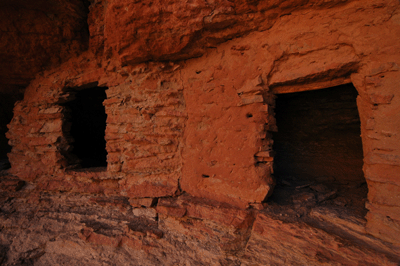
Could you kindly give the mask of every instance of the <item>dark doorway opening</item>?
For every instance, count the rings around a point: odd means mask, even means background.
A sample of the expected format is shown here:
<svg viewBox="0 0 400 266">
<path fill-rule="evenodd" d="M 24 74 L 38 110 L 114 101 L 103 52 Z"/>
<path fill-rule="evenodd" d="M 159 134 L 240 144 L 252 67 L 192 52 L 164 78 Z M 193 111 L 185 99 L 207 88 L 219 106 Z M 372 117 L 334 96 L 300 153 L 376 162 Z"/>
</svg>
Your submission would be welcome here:
<svg viewBox="0 0 400 266">
<path fill-rule="evenodd" d="M 365 203 L 367 196 L 367 185 L 362 171 L 363 161 L 362 141 L 360 135 L 360 121 L 356 102 L 357 92 L 352 83 L 327 89 L 277 95 L 275 111 L 278 131 L 273 134 L 274 143 L 273 148 L 276 153 L 274 160 L 274 174 L 276 178 L 277 185 L 270 200 L 280 204 L 321 205 L 328 205 L 345 207 L 362 216 L 366 214 Z"/>
<path fill-rule="evenodd" d="M 101 167 L 107 167 L 107 156 L 105 136 L 106 122 L 107 117 L 103 103 L 106 98 L 105 87 L 95 87 L 93 88 L 85 89 L 75 92 L 75 99 L 66 103 L 65 105 L 69 111 L 70 120 L 71 126 L 69 134 L 73 140 L 71 153 L 79 159 L 79 164 L 81 168 Z"/>
<path fill-rule="evenodd" d="M 16 86 L 12 86 L 2 87 L 2 93 L 0 93 L 0 171 L 3 170 L 9 169 L 11 166 L 8 159 L 7 155 L 12 149 L 8 142 L 9 141 L 6 137 L 6 133 L 8 130 L 7 126 L 11 121 L 13 117 L 13 110 L 15 102 L 20 101 L 23 97 L 23 87 L 15 85 Z"/>
</svg>

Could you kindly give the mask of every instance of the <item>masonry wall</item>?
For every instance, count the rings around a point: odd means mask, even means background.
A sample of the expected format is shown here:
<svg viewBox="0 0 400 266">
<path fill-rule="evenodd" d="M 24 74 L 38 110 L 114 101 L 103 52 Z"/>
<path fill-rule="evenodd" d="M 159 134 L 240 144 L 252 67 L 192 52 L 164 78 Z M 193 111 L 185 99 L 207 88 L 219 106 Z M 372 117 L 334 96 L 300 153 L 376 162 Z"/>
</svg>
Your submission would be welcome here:
<svg viewBox="0 0 400 266">
<path fill-rule="evenodd" d="M 13 148 L 8 156 L 12 166 L 10 173 L 36 186 L 37 191 L 81 193 L 105 197 L 123 197 L 131 203 L 150 207 L 160 198 L 158 213 L 164 215 L 206 217 L 176 200 L 182 194 L 226 204 L 239 209 L 252 209 L 263 208 L 261 203 L 272 193 L 274 184 L 273 167 L 272 132 L 277 130 L 274 115 L 274 94 L 325 88 L 352 82 L 358 92 L 357 105 L 360 116 L 364 158 L 364 174 L 369 188 L 365 232 L 392 245 L 395 251 L 400 244 L 400 179 L 399 175 L 400 159 L 400 96 L 398 87 L 400 54 L 398 40 L 392 37 L 400 34 L 399 3 L 395 1 L 371 1 L 367 3 L 354 1 L 327 9 L 322 14 L 320 9 L 295 10 L 275 19 L 274 25 L 268 26 L 266 20 L 262 23 L 266 28 L 225 42 L 221 40 L 198 52 L 189 53 L 182 47 L 166 46 L 162 57 L 149 51 L 139 55 L 135 54 L 142 44 L 127 47 L 113 42 L 107 24 L 116 10 L 99 4 L 92 5 L 89 29 L 100 30 L 94 14 L 105 12 L 105 31 L 91 36 L 91 49 L 79 56 L 38 76 L 27 88 L 24 99 L 16 105 L 7 135 Z M 63 103 L 69 101 L 71 88 L 92 86 L 107 87 L 107 98 L 104 102 L 107 118 L 106 138 L 107 169 L 100 171 L 73 169 L 67 155 L 73 144 L 67 136 L 68 128 Z M 130 23 L 120 20 L 119 31 L 127 31 L 133 27 Z M 257 226 L 268 228 L 268 218 L 257 217 Z M 237 35 L 226 35 L 227 29 L 219 24 L 213 29 L 221 31 L 227 40 Z M 141 62 L 153 58 L 168 59 L 164 62 Z M 167 44 L 172 40 L 160 37 L 156 43 Z M 265 232 L 257 227 L 261 236 Z M 190 59 L 194 54 L 200 57 Z"/>
</svg>

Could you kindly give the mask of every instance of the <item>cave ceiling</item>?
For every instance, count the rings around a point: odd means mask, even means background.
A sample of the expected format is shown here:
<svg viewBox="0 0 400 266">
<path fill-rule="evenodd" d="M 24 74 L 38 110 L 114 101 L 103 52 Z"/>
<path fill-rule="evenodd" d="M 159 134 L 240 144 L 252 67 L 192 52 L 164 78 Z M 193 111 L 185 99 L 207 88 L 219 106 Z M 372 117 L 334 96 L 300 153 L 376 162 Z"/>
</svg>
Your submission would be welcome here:
<svg viewBox="0 0 400 266">
<path fill-rule="evenodd" d="M 41 0 L 35 1 L 21 0 L 7 1 L 1 0 L 0 6 L 0 92 L 7 93 L 26 87 L 36 74 L 45 69 L 59 64 L 74 55 L 85 49 L 87 45 L 88 34 L 87 25 L 87 5 L 84 1 L 78 0 L 59 1 Z"/>
</svg>

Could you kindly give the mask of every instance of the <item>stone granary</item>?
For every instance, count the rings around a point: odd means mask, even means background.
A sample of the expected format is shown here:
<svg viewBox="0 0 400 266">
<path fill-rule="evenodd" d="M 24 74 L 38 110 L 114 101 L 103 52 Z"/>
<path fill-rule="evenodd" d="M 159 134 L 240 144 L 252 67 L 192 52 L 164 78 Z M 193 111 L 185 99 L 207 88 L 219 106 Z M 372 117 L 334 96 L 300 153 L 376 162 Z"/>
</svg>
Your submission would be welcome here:
<svg viewBox="0 0 400 266">
<path fill-rule="evenodd" d="M 396 0 L 203 0 L 168 1 L 126 0 L 6 1 L 0 0 L 0 168 L 0 265 L 391 265 L 400 265 L 400 2 Z"/>
</svg>

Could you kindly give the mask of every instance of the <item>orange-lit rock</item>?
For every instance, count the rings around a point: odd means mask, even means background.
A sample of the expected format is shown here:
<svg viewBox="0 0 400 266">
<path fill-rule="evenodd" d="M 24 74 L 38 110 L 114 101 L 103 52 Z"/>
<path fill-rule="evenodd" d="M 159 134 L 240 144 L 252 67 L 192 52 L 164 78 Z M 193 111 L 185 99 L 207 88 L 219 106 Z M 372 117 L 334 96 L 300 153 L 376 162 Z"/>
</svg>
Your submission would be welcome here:
<svg viewBox="0 0 400 266">
<path fill-rule="evenodd" d="M 12 149 L 0 147 L 0 159 L 8 157 L 12 169 L 0 170 L 1 229 L 0 246 L 0 263 L 7 265 L 30 263 L 41 265 L 73 264 L 164 265 L 261 265 L 269 264 L 340 265 L 397 265 L 400 257 L 399 173 L 400 165 L 400 115 L 399 69 L 400 4 L 397 0 L 339 1 L 300 0 L 282 1 L 102 1 L 51 3 L 40 1 L 35 10 L 30 2 L 20 1 L 0 5 L 3 17 L 12 16 L 9 21 L 2 20 L 1 58 L 0 91 L 10 96 L 0 99 L 1 107 L 10 114 L 14 101 L 13 118 L 1 115 L 1 134 L 8 129 L 0 144 L 8 142 Z M 293 175 L 292 183 L 273 172 L 277 163 L 274 134 L 279 131 L 275 105 L 281 94 L 323 89 L 352 83 L 359 94 L 353 104 L 361 119 L 337 112 L 347 95 L 339 95 L 339 101 L 319 106 L 344 117 L 343 121 L 357 120 L 361 133 L 360 166 L 363 162 L 364 179 L 336 177 L 334 171 L 352 172 L 347 148 L 335 139 L 324 140 L 323 144 L 343 148 L 342 154 L 327 148 L 317 155 L 337 159 L 335 167 L 322 164 L 317 168 L 331 172 L 306 182 Z M 94 138 L 100 136 L 105 143 L 103 164 L 81 169 L 84 161 L 94 159 L 75 152 L 81 148 L 91 151 L 77 140 L 81 137 L 72 130 L 77 120 L 92 112 L 101 109 L 90 118 L 102 117 L 105 131 L 97 130 L 91 119 L 83 122 Z M 104 96 L 96 107 L 90 97 L 84 104 L 91 108 L 75 115 L 72 107 L 79 93 L 89 89 L 102 90 Z M 22 101 L 12 92 L 25 91 Z M 275 189 L 279 187 L 288 187 L 280 195 Z M 321 119 L 318 131 L 327 124 Z M 289 148 L 296 156 L 301 157 L 301 153 Z M 314 146 L 323 145 L 312 138 Z"/>
</svg>

